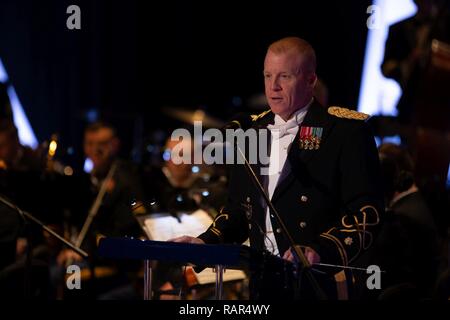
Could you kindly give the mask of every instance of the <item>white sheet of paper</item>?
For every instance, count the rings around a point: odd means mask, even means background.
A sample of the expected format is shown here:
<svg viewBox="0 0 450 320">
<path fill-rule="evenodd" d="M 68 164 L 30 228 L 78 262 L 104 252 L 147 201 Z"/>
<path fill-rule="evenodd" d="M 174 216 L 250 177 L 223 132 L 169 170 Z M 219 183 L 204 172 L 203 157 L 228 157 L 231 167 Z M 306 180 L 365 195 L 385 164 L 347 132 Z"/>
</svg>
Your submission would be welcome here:
<svg viewBox="0 0 450 320">
<path fill-rule="evenodd" d="M 198 273 L 194 272 L 195 275 L 199 284 L 201 285 L 215 283 L 216 279 L 216 274 L 212 268 L 207 268 Z M 239 270 L 230 269 L 226 269 L 223 274 L 223 280 L 224 282 L 242 280 L 246 278 L 246 274 L 243 271 Z M 187 267 L 190 268 L 192 267 Z"/>
<path fill-rule="evenodd" d="M 170 239 L 184 235 L 196 237 L 208 229 L 213 220 L 206 211 L 200 209 L 190 214 L 182 213 L 177 215 L 181 219 L 181 223 L 174 217 L 167 213 L 155 214 L 148 216 L 145 220 L 144 225 L 144 229 L 149 239 L 159 241 L 166 241 Z"/>
<path fill-rule="evenodd" d="M 162 213 L 150 215 L 145 219 L 143 228 L 150 240 L 163 241 L 184 235 L 193 236 L 195 237 L 204 232 L 209 227 L 213 220 L 206 211 L 200 209 L 190 214 L 182 213 L 177 216 L 181 219 L 181 223 L 174 217 L 167 213 Z M 198 274 L 194 272 L 200 285 L 215 283 L 215 277 L 216 275 L 212 268 L 207 268 Z M 241 280 L 246 278 L 244 271 L 227 269 L 223 275 L 224 282 L 230 281 Z"/>
</svg>

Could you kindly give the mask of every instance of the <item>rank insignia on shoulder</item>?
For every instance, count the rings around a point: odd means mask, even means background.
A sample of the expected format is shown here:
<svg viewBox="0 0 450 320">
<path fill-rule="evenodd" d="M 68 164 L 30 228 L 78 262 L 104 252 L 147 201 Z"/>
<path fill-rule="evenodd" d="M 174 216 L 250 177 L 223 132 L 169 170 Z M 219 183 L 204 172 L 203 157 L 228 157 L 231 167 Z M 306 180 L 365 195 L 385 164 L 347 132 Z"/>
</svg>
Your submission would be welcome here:
<svg viewBox="0 0 450 320">
<path fill-rule="evenodd" d="M 307 150 L 318 150 L 320 146 L 323 131 L 323 127 L 310 127 L 302 126 L 300 127 L 300 131 L 299 140 L 300 138 L 299 145 L 300 149 Z"/>
<path fill-rule="evenodd" d="M 269 110 L 267 110 L 257 115 L 251 115 L 251 118 L 253 122 L 254 122 L 264 117 L 271 112 L 270 108 Z"/>
<path fill-rule="evenodd" d="M 328 113 L 337 117 L 342 118 L 360 120 L 365 120 L 369 118 L 369 115 L 364 113 L 359 112 L 345 108 L 334 106 L 328 108 Z"/>
</svg>

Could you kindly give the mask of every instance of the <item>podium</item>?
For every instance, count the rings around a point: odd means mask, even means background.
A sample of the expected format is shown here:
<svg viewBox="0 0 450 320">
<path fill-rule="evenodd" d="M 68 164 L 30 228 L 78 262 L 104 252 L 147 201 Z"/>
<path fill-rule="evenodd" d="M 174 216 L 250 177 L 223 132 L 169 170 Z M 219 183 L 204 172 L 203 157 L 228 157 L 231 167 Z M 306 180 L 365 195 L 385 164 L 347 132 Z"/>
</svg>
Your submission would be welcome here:
<svg viewBox="0 0 450 320">
<path fill-rule="evenodd" d="M 249 251 L 247 251 L 245 246 L 226 244 L 220 245 L 180 243 L 159 241 L 132 239 L 134 238 L 102 238 L 99 244 L 99 255 L 105 257 L 115 259 L 135 259 L 144 261 L 144 300 L 150 300 L 152 297 L 152 272 L 151 261 L 165 261 L 183 263 L 190 263 L 207 267 L 214 267 L 216 271 L 215 292 L 215 298 L 222 301 L 223 295 L 223 273 L 225 268 L 236 269 L 241 269 L 245 268 L 249 260 Z"/>
</svg>

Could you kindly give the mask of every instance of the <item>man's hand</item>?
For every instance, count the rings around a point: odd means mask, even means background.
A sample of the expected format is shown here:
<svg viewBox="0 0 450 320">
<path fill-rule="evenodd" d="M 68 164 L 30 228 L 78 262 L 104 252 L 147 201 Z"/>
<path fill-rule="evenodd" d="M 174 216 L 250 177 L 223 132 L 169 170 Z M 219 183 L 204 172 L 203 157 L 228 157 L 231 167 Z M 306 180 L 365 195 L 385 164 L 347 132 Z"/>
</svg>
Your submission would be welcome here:
<svg viewBox="0 0 450 320">
<path fill-rule="evenodd" d="M 187 243 L 200 244 L 204 244 L 206 243 L 202 240 L 201 239 L 185 235 L 180 237 L 174 238 L 168 240 L 166 241 L 174 242 Z"/>
<path fill-rule="evenodd" d="M 313 265 L 320 262 L 320 257 L 318 253 L 310 247 L 298 246 L 303 252 L 305 256 L 305 257 L 310 264 L 311 265 Z M 297 262 L 291 248 L 290 248 L 284 253 L 283 258 L 284 259 L 291 262 Z"/>
<path fill-rule="evenodd" d="M 16 255 L 17 257 L 22 256 L 25 252 L 27 248 L 28 244 L 28 242 L 26 238 L 18 238 L 16 242 Z"/>
<path fill-rule="evenodd" d="M 79 254 L 74 251 L 70 249 L 63 249 L 58 255 L 56 259 L 58 265 L 61 266 L 65 266 L 68 261 L 81 262 L 83 259 Z"/>
</svg>

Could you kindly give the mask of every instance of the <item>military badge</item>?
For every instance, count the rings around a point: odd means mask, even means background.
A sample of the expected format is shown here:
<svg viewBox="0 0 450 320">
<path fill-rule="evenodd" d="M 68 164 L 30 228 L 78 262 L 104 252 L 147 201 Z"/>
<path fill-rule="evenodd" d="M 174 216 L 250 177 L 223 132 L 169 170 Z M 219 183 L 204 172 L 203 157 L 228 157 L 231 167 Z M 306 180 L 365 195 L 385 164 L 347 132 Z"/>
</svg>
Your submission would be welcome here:
<svg viewBox="0 0 450 320">
<path fill-rule="evenodd" d="M 301 126 L 300 129 L 299 143 L 300 149 L 307 150 L 318 150 L 320 146 L 323 131 L 323 127 L 311 127 Z"/>
</svg>

